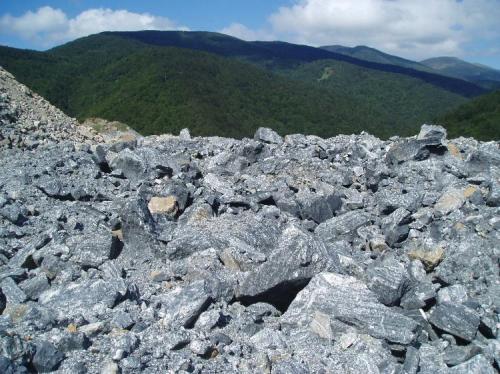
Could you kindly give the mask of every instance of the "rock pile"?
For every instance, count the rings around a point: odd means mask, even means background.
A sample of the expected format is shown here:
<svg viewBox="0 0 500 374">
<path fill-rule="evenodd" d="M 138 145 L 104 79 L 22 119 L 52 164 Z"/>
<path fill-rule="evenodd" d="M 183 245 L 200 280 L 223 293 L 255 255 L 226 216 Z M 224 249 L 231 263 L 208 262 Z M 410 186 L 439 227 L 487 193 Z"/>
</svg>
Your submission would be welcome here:
<svg viewBox="0 0 500 374">
<path fill-rule="evenodd" d="M 89 143 L 103 141 L 91 127 L 78 125 L 76 120 L 68 117 L 41 97 L 16 81 L 12 75 L 0 67 L 0 148 L 12 148 L 35 149 L 41 145 L 66 140 Z"/>
<path fill-rule="evenodd" d="M 448 142 L 444 128 L 424 125 L 417 137 L 383 141 L 367 134 L 328 138 L 300 135 L 280 136 L 269 129 L 258 129 L 254 139 L 192 138 L 186 130 L 179 136 L 164 135 L 106 143 L 81 135 L 77 125 L 30 94 L 12 95 L 12 78 L 2 71 L 0 199 L 0 373 L 46 372 L 75 373 L 400 373 L 496 373 L 500 364 L 499 318 L 500 284 L 498 269 L 500 234 L 500 144 L 460 138 Z M 44 130 L 31 128 L 33 118 L 12 108 L 20 108 L 26 113 L 45 110 Z"/>
</svg>

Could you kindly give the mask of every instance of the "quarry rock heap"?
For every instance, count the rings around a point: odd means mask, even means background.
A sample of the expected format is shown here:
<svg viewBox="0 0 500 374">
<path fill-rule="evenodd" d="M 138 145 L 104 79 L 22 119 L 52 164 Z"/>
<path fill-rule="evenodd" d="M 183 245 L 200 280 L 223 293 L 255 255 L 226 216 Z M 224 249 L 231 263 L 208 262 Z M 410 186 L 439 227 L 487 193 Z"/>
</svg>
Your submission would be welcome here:
<svg viewBox="0 0 500 374">
<path fill-rule="evenodd" d="M 500 143 L 461 138 L 447 141 L 444 128 L 424 125 L 417 137 L 383 140 L 364 133 L 327 139 L 302 135 L 281 136 L 268 128 L 259 128 L 254 139 L 198 138 L 183 130 L 180 136 L 129 137 L 120 141 L 108 141 L 69 118 L 0 70 L 0 372 L 117 373 L 415 373 L 486 374 L 498 372 L 500 361 L 499 320 L 500 300 L 499 256 L 500 232 Z"/>
</svg>

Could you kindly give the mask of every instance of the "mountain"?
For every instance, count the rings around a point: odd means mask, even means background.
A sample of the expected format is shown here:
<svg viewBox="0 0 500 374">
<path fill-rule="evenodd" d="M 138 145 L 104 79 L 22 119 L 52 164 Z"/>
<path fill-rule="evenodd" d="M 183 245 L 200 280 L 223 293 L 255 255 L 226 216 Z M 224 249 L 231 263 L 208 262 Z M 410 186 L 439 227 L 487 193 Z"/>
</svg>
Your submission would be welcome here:
<svg viewBox="0 0 500 374">
<path fill-rule="evenodd" d="M 469 63 L 454 57 L 441 57 L 428 59 L 418 62 L 391 55 L 370 47 L 365 46 L 347 47 L 339 45 L 333 45 L 331 46 L 323 46 L 322 49 L 332 52 L 341 54 L 363 60 L 383 64 L 394 65 L 427 72 L 433 74 L 443 75 L 460 79 L 466 80 L 489 90 L 500 88 L 500 71 L 484 65 Z"/>
<path fill-rule="evenodd" d="M 186 48 L 213 53 L 227 57 L 237 58 L 258 64 L 270 69 L 279 68 L 292 68 L 308 62 L 330 59 L 349 63 L 360 67 L 378 71 L 400 74 L 418 79 L 424 82 L 429 83 L 453 93 L 468 97 L 473 97 L 485 93 L 484 89 L 474 84 L 458 79 L 454 79 L 441 75 L 394 65 L 382 64 L 355 58 L 341 54 L 327 51 L 323 49 L 277 41 L 271 42 L 246 42 L 233 37 L 218 33 L 200 32 L 156 31 L 141 31 L 137 32 L 114 32 L 110 34 L 132 39 L 150 45 Z"/>
<path fill-rule="evenodd" d="M 468 98 L 484 93 L 482 88 L 466 81 L 398 66 L 370 62 L 316 48 L 280 42 L 247 42 L 218 33 L 145 31 L 141 32 L 108 32 L 79 39 L 45 52 L 29 51 L 0 47 L 0 64 L 15 74 L 19 80 L 43 95 L 67 113 L 82 120 L 93 116 L 125 123 L 144 134 L 174 132 L 188 126 L 197 135 L 251 136 L 257 124 L 272 126 L 282 134 L 298 132 L 329 136 L 366 130 L 385 138 L 395 134 L 408 135 L 414 132 L 420 125 L 466 102 Z"/>
<path fill-rule="evenodd" d="M 447 128 L 449 135 L 453 137 L 462 136 L 474 137 L 483 140 L 500 140 L 500 91 L 496 91 L 479 97 L 440 117 L 437 122 L 438 122 Z"/>
<path fill-rule="evenodd" d="M 353 57 L 358 59 L 384 64 L 394 65 L 427 72 L 436 74 L 437 72 L 427 66 L 414 61 L 405 59 L 397 56 L 391 55 L 370 47 L 365 46 L 347 47 L 339 45 L 334 45 L 330 46 L 323 46 L 322 49 L 329 51 Z"/>
<path fill-rule="evenodd" d="M 81 120 L 91 117 L 98 117 L 126 123 L 143 134 L 156 134 L 179 131 L 188 126 L 194 134 L 201 135 L 251 136 L 258 124 L 271 126 L 283 133 L 300 132 L 329 136 L 340 132 L 349 133 L 362 131 L 365 126 L 375 132 L 378 127 L 383 127 L 383 120 L 370 122 L 370 114 L 362 103 L 306 83 L 287 79 L 250 64 L 204 52 L 170 47 L 156 47 L 112 35 L 100 35 L 83 39 L 47 53 L 24 51 L 2 48 L 0 52 L 0 63 L 15 74 L 18 79 L 49 98 L 51 102 Z"/>
<path fill-rule="evenodd" d="M 438 57 L 421 61 L 420 63 L 442 74 L 466 80 L 490 88 L 500 88 L 500 71 L 483 65 L 470 63 L 454 57 Z"/>
</svg>

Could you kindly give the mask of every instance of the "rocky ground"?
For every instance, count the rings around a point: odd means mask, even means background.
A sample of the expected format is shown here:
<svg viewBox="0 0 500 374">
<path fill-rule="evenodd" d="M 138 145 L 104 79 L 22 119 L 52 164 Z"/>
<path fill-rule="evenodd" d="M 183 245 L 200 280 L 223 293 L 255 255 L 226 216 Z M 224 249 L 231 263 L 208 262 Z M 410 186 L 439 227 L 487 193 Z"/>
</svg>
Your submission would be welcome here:
<svg viewBox="0 0 500 374">
<path fill-rule="evenodd" d="M 322 139 L 314 136 L 292 135 L 283 138 L 269 129 L 258 129 L 254 139 L 191 138 L 187 130 L 177 136 L 133 137 L 110 141 L 84 129 L 0 70 L 0 373 L 48 372 L 71 373 L 407 373 L 496 373 L 500 363 L 499 320 L 500 144 L 461 138 L 449 141 L 441 127 L 423 126 L 419 136 L 383 141 L 367 134 Z"/>
</svg>

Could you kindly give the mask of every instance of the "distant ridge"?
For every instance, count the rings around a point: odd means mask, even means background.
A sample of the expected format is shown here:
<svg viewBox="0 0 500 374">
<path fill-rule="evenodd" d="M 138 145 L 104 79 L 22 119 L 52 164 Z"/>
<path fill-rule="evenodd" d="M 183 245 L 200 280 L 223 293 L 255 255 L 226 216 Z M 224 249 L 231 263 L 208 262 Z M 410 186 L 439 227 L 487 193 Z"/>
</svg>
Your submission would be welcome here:
<svg viewBox="0 0 500 374">
<path fill-rule="evenodd" d="M 247 42 L 224 34 L 205 32 L 153 31 L 140 31 L 136 32 L 109 32 L 103 34 L 112 34 L 137 40 L 147 44 L 187 48 L 219 54 L 225 56 L 265 59 L 280 59 L 289 62 L 310 62 L 325 59 L 332 59 L 347 62 L 362 67 L 387 72 L 407 75 L 424 81 L 454 93 L 468 97 L 472 97 L 484 94 L 486 90 L 472 83 L 440 75 L 396 65 L 384 64 L 368 61 L 329 51 L 323 49 L 277 41 L 271 42 Z"/>
<path fill-rule="evenodd" d="M 339 45 L 333 45 L 331 46 L 323 46 L 322 49 L 332 52 L 350 56 L 359 59 L 373 62 L 383 64 L 397 65 L 400 66 L 436 74 L 437 72 L 424 65 L 417 62 L 382 52 L 382 51 L 366 46 L 347 47 Z"/>
<path fill-rule="evenodd" d="M 496 89 L 500 89 L 500 71 L 484 65 L 467 62 L 455 57 L 438 57 L 421 61 L 421 64 L 425 65 L 442 74 L 470 81 L 488 88 Z"/>
</svg>

